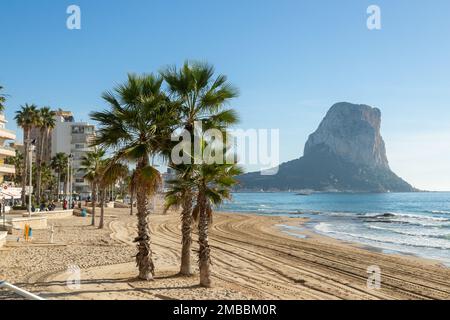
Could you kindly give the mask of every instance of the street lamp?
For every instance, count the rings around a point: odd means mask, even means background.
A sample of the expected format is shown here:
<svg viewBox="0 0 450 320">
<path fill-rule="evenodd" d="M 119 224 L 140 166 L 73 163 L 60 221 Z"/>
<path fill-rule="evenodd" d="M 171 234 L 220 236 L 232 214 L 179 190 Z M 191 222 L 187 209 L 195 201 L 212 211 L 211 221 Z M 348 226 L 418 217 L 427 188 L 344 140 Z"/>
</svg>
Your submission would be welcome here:
<svg viewBox="0 0 450 320">
<path fill-rule="evenodd" d="M 35 149 L 36 139 L 30 140 L 32 139 L 26 139 L 25 141 L 27 145 L 28 150 L 29 164 L 29 170 L 30 168 L 29 175 L 29 188 L 28 192 L 29 196 L 28 203 L 28 214 L 31 219 L 32 211 L 31 212 L 32 203 L 32 165 L 33 161 L 32 156 Z"/>
</svg>

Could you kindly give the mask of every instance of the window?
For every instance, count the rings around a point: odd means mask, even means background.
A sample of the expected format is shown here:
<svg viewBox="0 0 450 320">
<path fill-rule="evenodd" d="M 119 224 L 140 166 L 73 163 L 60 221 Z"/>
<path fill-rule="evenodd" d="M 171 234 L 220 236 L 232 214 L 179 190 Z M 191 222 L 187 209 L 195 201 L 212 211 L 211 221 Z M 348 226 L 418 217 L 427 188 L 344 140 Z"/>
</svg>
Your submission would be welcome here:
<svg viewBox="0 0 450 320">
<path fill-rule="evenodd" d="M 83 134 L 84 132 L 85 127 L 83 126 L 73 126 L 72 129 L 72 133 L 75 134 Z"/>
</svg>

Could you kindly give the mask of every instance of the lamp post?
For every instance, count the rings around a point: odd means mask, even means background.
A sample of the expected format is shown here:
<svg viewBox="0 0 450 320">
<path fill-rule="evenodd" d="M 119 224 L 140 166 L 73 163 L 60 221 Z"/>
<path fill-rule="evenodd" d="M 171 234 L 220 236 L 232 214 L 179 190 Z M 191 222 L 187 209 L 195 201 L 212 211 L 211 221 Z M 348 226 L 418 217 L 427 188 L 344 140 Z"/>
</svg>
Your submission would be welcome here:
<svg viewBox="0 0 450 320">
<path fill-rule="evenodd" d="M 28 202 L 28 214 L 31 219 L 32 211 L 31 209 L 32 205 L 32 167 L 33 159 L 32 160 L 33 153 L 34 149 L 35 151 L 35 146 L 36 140 L 27 139 L 25 142 L 26 142 L 28 147 L 29 167 L 29 184 L 28 197 L 29 195 Z"/>
</svg>

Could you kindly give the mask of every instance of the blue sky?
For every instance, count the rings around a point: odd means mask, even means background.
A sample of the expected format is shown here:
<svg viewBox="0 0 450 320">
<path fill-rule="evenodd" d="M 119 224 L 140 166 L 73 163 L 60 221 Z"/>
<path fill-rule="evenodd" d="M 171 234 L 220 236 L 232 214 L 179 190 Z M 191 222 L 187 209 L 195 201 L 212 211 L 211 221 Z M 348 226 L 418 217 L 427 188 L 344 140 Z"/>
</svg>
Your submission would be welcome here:
<svg viewBox="0 0 450 320">
<path fill-rule="evenodd" d="M 99 94 L 125 79 L 127 72 L 157 72 L 162 66 L 182 63 L 186 59 L 205 60 L 215 65 L 218 72 L 227 74 L 231 82 L 240 88 L 241 96 L 232 104 L 240 112 L 243 128 L 281 128 L 281 161 L 301 157 L 306 139 L 316 128 L 330 106 L 339 101 L 369 104 L 380 108 L 383 114 L 382 133 L 385 139 L 391 166 L 398 174 L 419 188 L 435 190 L 450 190 L 450 44 L 450 2 L 446 0 L 421 1 L 335 0 L 322 1 L 280 0 L 211 1 L 201 0 L 101 0 L 89 1 L 71 0 L 1 0 L 0 5 L 1 52 L 0 57 L 0 82 L 10 96 L 7 106 L 7 118 L 12 119 L 17 108 L 26 102 L 73 110 L 78 120 L 88 120 L 89 111 L 105 108 Z M 69 31 L 66 27 L 66 8 L 72 4 L 80 5 L 82 13 L 82 30 Z M 366 26 L 366 8 L 372 4 L 379 5 L 382 15 L 382 30 L 369 31 Z M 8 128 L 15 129 L 15 124 L 11 121 Z"/>
</svg>

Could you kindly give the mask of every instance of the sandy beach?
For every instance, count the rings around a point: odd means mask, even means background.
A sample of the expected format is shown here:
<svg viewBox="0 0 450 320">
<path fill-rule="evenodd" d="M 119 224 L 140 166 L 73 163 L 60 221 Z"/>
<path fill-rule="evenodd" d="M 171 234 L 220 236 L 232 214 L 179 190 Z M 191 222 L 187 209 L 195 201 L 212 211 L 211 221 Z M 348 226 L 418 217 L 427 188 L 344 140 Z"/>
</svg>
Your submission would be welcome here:
<svg viewBox="0 0 450 320">
<path fill-rule="evenodd" d="M 136 217 L 130 217 L 128 209 L 106 209 L 106 229 L 100 230 L 89 226 L 90 218 L 75 217 L 50 221 L 55 227 L 54 244 L 49 244 L 49 230 L 36 231 L 32 244 L 10 242 L 0 250 L 0 276 L 7 280 L 47 299 L 208 299 L 335 299 L 450 299 L 450 270 L 438 262 L 407 256 L 384 254 L 355 245 L 341 242 L 314 234 L 305 232 L 306 238 L 300 238 L 282 232 L 279 225 L 300 225 L 305 221 L 299 218 L 271 217 L 225 213 L 216 214 L 210 237 L 212 252 L 214 289 L 198 288 L 198 275 L 187 278 L 177 276 L 179 265 L 181 245 L 180 234 L 180 217 L 176 214 L 151 216 L 154 255 L 157 273 L 155 282 L 136 281 L 137 270 L 134 261 L 135 247 L 132 241 L 136 233 Z M 367 288 L 367 268 L 373 265 L 380 266 L 382 281 L 380 290 Z M 81 283 L 79 288 L 67 287 L 68 266 L 80 267 Z M 192 264 L 196 265 L 197 243 L 193 244 Z M 15 298 L 9 293 L 0 290 L 0 298 Z"/>
</svg>

